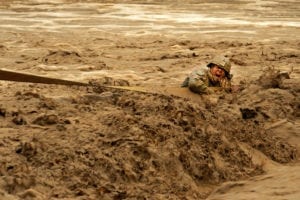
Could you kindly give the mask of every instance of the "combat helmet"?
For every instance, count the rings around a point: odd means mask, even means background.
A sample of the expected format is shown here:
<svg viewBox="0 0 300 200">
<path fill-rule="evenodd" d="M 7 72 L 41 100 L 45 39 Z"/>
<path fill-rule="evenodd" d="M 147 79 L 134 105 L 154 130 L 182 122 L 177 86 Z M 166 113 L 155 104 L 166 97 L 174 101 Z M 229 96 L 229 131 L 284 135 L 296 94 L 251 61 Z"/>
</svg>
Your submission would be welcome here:
<svg viewBox="0 0 300 200">
<path fill-rule="evenodd" d="M 206 66 L 210 68 L 213 64 L 217 65 L 225 71 L 227 77 L 230 78 L 231 78 L 230 71 L 231 67 L 231 63 L 230 63 L 229 59 L 223 56 L 217 56 Z"/>
</svg>

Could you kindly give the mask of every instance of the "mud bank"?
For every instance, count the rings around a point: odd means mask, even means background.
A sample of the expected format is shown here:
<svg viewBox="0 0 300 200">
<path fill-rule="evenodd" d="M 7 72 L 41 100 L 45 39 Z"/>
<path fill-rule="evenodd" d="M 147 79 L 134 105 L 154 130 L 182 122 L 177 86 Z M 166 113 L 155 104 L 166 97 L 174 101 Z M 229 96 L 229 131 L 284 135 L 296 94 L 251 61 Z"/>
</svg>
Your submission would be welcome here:
<svg viewBox="0 0 300 200">
<path fill-rule="evenodd" d="M 20 198 L 107 198 L 119 199 L 132 198 L 152 199 L 179 198 L 194 199 L 207 197 L 214 187 L 223 182 L 244 179 L 264 173 L 264 168 L 269 162 L 288 163 L 297 160 L 297 149 L 285 140 L 273 134 L 272 128 L 266 128 L 267 122 L 273 124 L 281 119 L 292 120 L 299 115 L 299 90 L 294 90 L 295 84 L 291 89 L 273 88 L 265 88 L 252 83 L 239 94 L 224 94 L 202 97 L 201 103 L 178 97 L 127 91 L 99 91 L 92 88 L 20 84 L 12 83 L 0 89 L 2 93 L 1 104 L 1 182 L 2 196 L 13 195 Z"/>
</svg>

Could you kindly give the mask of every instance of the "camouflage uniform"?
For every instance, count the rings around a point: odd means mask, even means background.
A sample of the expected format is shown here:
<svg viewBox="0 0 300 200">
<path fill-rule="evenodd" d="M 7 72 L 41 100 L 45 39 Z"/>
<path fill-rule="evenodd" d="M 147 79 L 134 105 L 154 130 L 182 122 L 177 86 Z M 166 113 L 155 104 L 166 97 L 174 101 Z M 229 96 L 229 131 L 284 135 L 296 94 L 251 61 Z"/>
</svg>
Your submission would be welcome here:
<svg viewBox="0 0 300 200">
<path fill-rule="evenodd" d="M 231 90 L 231 80 L 232 76 L 230 72 L 231 65 L 228 59 L 224 57 L 217 57 L 214 59 L 204 68 L 194 70 L 184 81 L 182 84 L 182 87 L 187 87 L 192 91 L 196 93 L 202 94 L 205 93 L 211 93 L 217 90 L 224 90 L 228 92 L 232 91 Z M 210 68 L 213 64 L 217 65 L 225 71 L 225 77 L 220 81 L 215 78 L 210 72 Z"/>
</svg>

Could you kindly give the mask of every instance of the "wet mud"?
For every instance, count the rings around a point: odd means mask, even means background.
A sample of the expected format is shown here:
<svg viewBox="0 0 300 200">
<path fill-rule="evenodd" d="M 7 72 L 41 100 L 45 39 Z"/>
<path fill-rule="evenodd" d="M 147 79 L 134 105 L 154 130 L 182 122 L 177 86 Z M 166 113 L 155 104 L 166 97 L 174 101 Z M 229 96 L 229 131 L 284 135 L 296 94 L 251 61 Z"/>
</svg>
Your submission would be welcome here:
<svg viewBox="0 0 300 200">
<path fill-rule="evenodd" d="M 26 2 L 12 1 L 0 2 L 1 25 L 0 54 L 1 68 L 57 78 L 86 82 L 90 82 L 91 86 L 71 86 L 36 84 L 0 81 L 0 198 L 8 199 L 240 199 L 286 198 L 293 199 L 299 198 L 299 137 L 299 73 L 299 17 L 295 10 L 300 3 L 248 1 L 231 1 L 227 4 L 222 2 L 190 1 L 180 5 L 167 0 L 163 3 L 138 1 L 54 1 L 44 2 L 35 0 Z M 211 95 L 197 95 L 179 86 L 189 72 L 195 68 L 207 64 L 211 58 L 219 54 L 226 54 L 232 61 L 233 84 L 238 88 L 236 93 L 217 92 Z M 132 89 L 109 88 L 102 85 L 125 86 Z M 282 10 L 283 4 L 289 12 Z M 240 14 L 246 8 L 247 14 Z M 260 18 L 252 17 L 259 14 Z"/>
</svg>

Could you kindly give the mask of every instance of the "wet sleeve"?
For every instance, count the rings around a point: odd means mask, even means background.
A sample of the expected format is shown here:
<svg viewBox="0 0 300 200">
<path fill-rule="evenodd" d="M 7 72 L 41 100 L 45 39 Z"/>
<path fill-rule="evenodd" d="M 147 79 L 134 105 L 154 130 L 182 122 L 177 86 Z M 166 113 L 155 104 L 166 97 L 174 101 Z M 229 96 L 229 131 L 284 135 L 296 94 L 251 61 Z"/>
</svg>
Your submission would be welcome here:
<svg viewBox="0 0 300 200">
<path fill-rule="evenodd" d="M 184 81 L 182 82 L 181 87 L 188 87 L 189 83 L 189 77 L 186 77 Z"/>
<path fill-rule="evenodd" d="M 207 78 L 205 72 L 206 71 L 200 70 L 194 70 L 189 76 L 189 81 L 188 86 L 191 91 L 197 93 L 201 94 L 202 93 L 206 93 L 208 85 L 207 82 Z"/>
<path fill-rule="evenodd" d="M 231 92 L 231 81 L 227 78 L 225 78 L 220 81 L 220 86 L 227 92 Z"/>
</svg>

